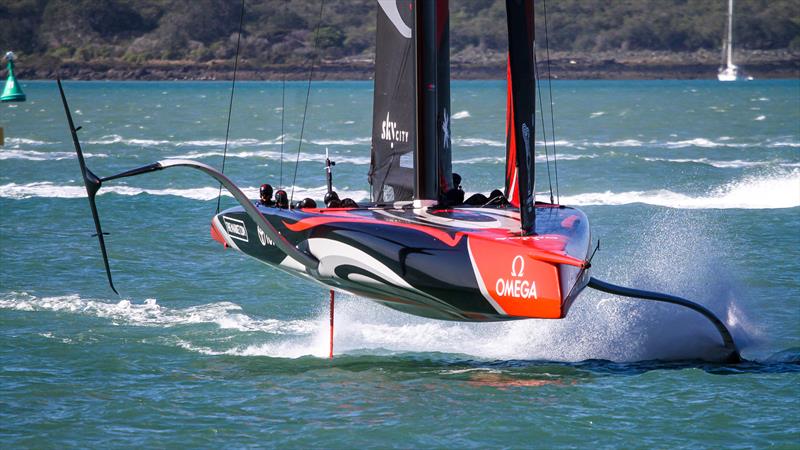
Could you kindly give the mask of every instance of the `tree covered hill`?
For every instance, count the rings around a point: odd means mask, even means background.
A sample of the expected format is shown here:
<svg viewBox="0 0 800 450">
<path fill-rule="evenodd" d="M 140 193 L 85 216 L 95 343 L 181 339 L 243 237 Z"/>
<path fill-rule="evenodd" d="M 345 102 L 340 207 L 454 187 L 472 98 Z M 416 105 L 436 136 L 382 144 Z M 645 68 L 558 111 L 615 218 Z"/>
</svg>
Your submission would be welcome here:
<svg viewBox="0 0 800 450">
<path fill-rule="evenodd" d="M 0 6 L 0 50 L 13 50 L 34 65 L 60 66 L 85 62 L 134 65 L 148 63 L 206 64 L 234 59 L 242 4 L 237 0 L 3 0 Z M 552 51 L 591 54 L 601 52 L 652 51 L 672 52 L 719 51 L 725 23 L 726 0 L 548 0 L 547 5 L 547 37 Z M 374 54 L 375 0 L 325 0 L 320 22 L 320 0 L 246 0 L 240 55 L 246 67 L 305 66 L 314 54 L 326 61 L 371 62 Z M 452 0 L 451 5 L 451 51 L 454 62 L 495 61 L 506 52 L 505 0 Z M 736 0 L 735 27 L 736 49 L 800 51 L 800 0 Z M 536 1 L 537 38 L 543 40 L 545 27 L 542 1 Z M 320 25 L 318 44 L 314 46 L 314 27 Z"/>
</svg>

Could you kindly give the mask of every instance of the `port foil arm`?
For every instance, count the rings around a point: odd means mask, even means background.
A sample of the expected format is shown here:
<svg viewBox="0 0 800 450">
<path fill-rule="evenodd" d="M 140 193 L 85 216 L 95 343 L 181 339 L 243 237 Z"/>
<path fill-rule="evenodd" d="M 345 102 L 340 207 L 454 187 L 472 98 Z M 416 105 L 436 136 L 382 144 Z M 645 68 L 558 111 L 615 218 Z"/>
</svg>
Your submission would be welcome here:
<svg viewBox="0 0 800 450">
<path fill-rule="evenodd" d="M 725 348 L 728 352 L 725 362 L 736 363 L 741 362 L 740 353 L 730 332 L 722 321 L 707 308 L 699 304 L 680 297 L 662 293 L 631 288 L 615 285 L 592 277 L 588 283 L 588 287 L 604 292 L 621 296 L 668 303 L 679 305 L 693 310 L 701 314 L 711 322 L 720 334 Z"/>
</svg>

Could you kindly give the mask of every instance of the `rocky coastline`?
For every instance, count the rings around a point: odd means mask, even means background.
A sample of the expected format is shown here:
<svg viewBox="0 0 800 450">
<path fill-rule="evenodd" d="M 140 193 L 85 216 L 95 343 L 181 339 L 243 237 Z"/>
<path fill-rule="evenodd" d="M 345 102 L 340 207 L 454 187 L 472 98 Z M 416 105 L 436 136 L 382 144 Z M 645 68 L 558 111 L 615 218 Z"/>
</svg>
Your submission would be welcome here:
<svg viewBox="0 0 800 450">
<path fill-rule="evenodd" d="M 648 51 L 595 53 L 555 52 L 551 54 L 550 70 L 554 79 L 715 79 L 720 57 L 715 52 L 701 51 L 685 53 Z M 16 72 L 19 79 L 24 80 L 62 78 L 76 80 L 228 80 L 233 77 L 233 62 L 228 60 L 214 60 L 203 62 L 180 60 L 154 60 L 137 63 L 111 59 L 82 61 L 32 57 L 18 61 Z M 780 78 L 800 78 L 800 52 L 785 50 L 740 51 L 737 61 L 746 74 L 757 79 Z M 451 57 L 451 76 L 455 79 L 501 79 L 505 77 L 505 55 L 500 53 L 462 52 Z M 314 75 L 315 80 L 365 80 L 373 78 L 373 56 L 338 59 L 315 62 Z M 309 65 L 262 65 L 245 59 L 240 62 L 237 74 L 238 80 L 303 80 L 308 78 Z"/>
</svg>

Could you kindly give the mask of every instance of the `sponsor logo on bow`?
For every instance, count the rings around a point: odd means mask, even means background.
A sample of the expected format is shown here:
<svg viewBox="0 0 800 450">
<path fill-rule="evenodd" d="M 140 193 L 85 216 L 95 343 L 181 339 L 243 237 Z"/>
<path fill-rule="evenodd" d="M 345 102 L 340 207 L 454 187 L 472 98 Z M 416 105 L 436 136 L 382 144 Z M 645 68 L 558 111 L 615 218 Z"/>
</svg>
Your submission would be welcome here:
<svg viewBox="0 0 800 450">
<path fill-rule="evenodd" d="M 225 224 L 225 227 L 227 232 L 231 238 L 246 242 L 249 242 L 247 230 L 245 226 L 243 221 L 225 216 L 223 216 L 223 220 Z"/>
<path fill-rule="evenodd" d="M 381 138 L 382 140 L 391 142 L 392 148 L 395 142 L 401 142 L 403 143 L 408 142 L 409 136 L 409 132 L 407 131 L 400 130 L 396 122 L 390 120 L 390 114 L 388 111 L 386 118 L 381 125 Z"/>
<path fill-rule="evenodd" d="M 520 255 L 516 255 L 512 262 L 510 275 L 512 276 L 506 279 L 502 278 L 497 279 L 495 289 L 498 295 L 505 296 L 509 296 L 521 299 L 538 299 L 535 281 L 531 281 L 524 278 L 525 264 L 524 258 Z"/>
<path fill-rule="evenodd" d="M 274 243 L 265 233 L 260 227 L 257 227 L 257 232 L 260 243 L 264 246 L 268 245 L 272 246 L 276 245 Z"/>
</svg>

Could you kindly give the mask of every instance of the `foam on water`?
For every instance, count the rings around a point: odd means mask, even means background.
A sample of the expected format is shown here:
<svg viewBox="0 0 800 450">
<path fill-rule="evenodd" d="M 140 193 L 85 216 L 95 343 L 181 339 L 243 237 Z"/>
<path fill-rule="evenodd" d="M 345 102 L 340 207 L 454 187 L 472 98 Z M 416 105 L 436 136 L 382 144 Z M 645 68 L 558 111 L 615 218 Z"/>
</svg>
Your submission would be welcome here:
<svg viewBox="0 0 800 450">
<path fill-rule="evenodd" d="M 800 206 L 800 170 L 794 168 L 791 172 L 776 175 L 760 177 L 749 177 L 721 186 L 702 196 L 691 196 L 667 190 L 635 191 L 616 193 L 611 191 L 561 196 L 561 200 L 565 204 L 580 206 L 591 205 L 619 205 L 641 203 L 680 209 L 758 209 L 791 208 Z"/>
<path fill-rule="evenodd" d="M 276 161 L 294 162 L 297 157 L 297 153 L 285 148 L 282 156 L 280 151 L 272 150 L 260 150 L 248 151 L 228 152 L 226 157 L 235 158 L 255 158 Z M 212 157 L 221 157 L 225 153 L 221 150 L 215 150 L 203 152 L 195 151 L 183 154 L 166 156 L 167 159 L 202 159 Z M 370 164 L 370 156 L 358 157 L 346 156 L 334 153 L 331 157 L 337 164 L 344 163 L 358 165 L 366 165 Z M 302 152 L 300 155 L 300 162 L 317 162 L 324 163 L 325 159 L 325 153 L 310 153 Z"/>
<path fill-rule="evenodd" d="M 719 160 L 713 160 L 706 158 L 672 158 L 650 157 L 641 157 L 642 160 L 653 162 L 691 163 L 708 165 L 719 168 L 736 168 L 759 167 L 769 166 L 796 167 L 798 163 L 789 163 L 784 160 L 762 161 L 730 160 L 731 161 Z"/>
<path fill-rule="evenodd" d="M 505 147 L 505 142 L 490 139 L 480 138 L 453 138 L 452 143 L 454 146 L 467 147 L 483 146 L 494 147 Z"/>
<path fill-rule="evenodd" d="M 18 147 L 21 145 L 36 146 L 59 144 L 59 142 L 51 142 L 43 141 L 32 139 L 24 138 L 6 137 L 5 142 L 6 146 L 11 147 Z"/>
<path fill-rule="evenodd" d="M 717 142 L 703 137 L 693 139 L 674 141 L 668 141 L 661 144 L 660 145 L 670 148 L 677 148 L 696 147 L 705 148 L 728 147 L 745 147 L 752 146 L 752 144 L 723 142 Z"/>
<path fill-rule="evenodd" d="M 371 141 L 371 137 L 361 137 L 363 138 L 347 139 L 327 139 L 313 140 L 307 141 L 310 143 L 315 145 L 324 146 L 352 146 L 369 144 Z"/>
<path fill-rule="evenodd" d="M 568 161 L 584 159 L 593 159 L 601 156 L 597 154 L 563 154 L 559 153 L 557 157 L 558 161 Z M 545 156 L 537 155 L 536 160 L 537 162 L 541 162 L 547 159 Z M 556 159 L 550 155 L 550 159 L 552 160 Z"/>
<path fill-rule="evenodd" d="M 53 161 L 69 159 L 77 159 L 75 152 L 64 152 L 60 151 L 44 152 L 31 150 L 11 149 L 0 151 L 0 160 L 13 159 L 36 161 Z M 84 153 L 85 158 L 104 158 L 108 157 L 108 154 L 102 153 Z"/>
<path fill-rule="evenodd" d="M 364 299 L 341 294 L 337 295 L 334 346 L 336 354 L 448 353 L 488 360 L 539 360 L 572 362 L 593 359 L 632 361 L 656 359 L 713 359 L 720 356 L 719 339 L 712 328 L 699 319 L 683 311 L 666 311 L 647 303 L 628 300 L 611 300 L 586 290 L 563 320 L 530 320 L 490 323 L 461 323 L 424 319 L 397 312 Z M 171 308 L 159 305 L 154 298 L 139 304 L 124 299 L 116 303 L 70 295 L 39 298 L 26 293 L 11 292 L 0 297 L 0 309 L 70 313 L 106 319 L 118 325 L 173 328 L 174 344 L 191 351 L 213 355 L 265 356 L 280 358 L 297 358 L 305 356 L 327 357 L 329 349 L 329 323 L 327 310 L 322 310 L 313 318 L 301 320 L 282 320 L 267 318 L 255 318 L 243 313 L 240 306 L 229 302 L 210 303 L 184 308 Z M 230 339 L 196 342 L 196 332 L 174 329 L 183 326 L 195 327 L 208 325 L 248 335 L 263 333 L 260 342 L 241 345 Z M 734 322 L 741 324 L 745 322 L 734 312 Z"/>
<path fill-rule="evenodd" d="M 36 183 L 21 184 L 11 183 L 0 186 L 0 198 L 22 199 L 33 198 L 86 198 L 85 187 L 78 185 L 57 185 L 50 182 L 34 182 Z M 123 185 L 112 185 L 99 191 L 98 195 L 116 194 L 127 196 L 134 196 L 144 194 L 160 196 L 173 196 L 196 200 L 208 201 L 216 199 L 219 193 L 219 188 L 211 186 L 205 187 L 180 189 L 176 188 L 156 189 L 148 189 Z M 328 189 L 324 185 L 319 187 L 294 187 L 294 199 L 309 197 L 319 199 L 323 198 Z M 355 190 L 341 189 L 337 191 L 341 198 L 351 198 L 357 202 L 369 199 L 369 193 L 365 190 Z M 257 199 L 259 194 L 259 187 L 246 187 L 241 190 L 250 198 Z M 223 190 L 221 195 L 231 196 L 227 191 Z M 289 186 L 285 191 L 290 192 L 293 187 Z"/>
<path fill-rule="evenodd" d="M 178 140 L 127 138 L 117 134 L 103 136 L 97 139 L 88 140 L 84 143 L 91 145 L 109 145 L 116 144 L 140 147 L 224 147 L 226 142 L 222 139 Z M 227 142 L 228 148 L 252 147 L 276 144 L 299 141 L 296 137 L 284 135 L 282 140 L 280 135 L 273 139 L 266 139 L 244 138 L 232 139 Z M 349 146 L 369 144 L 371 137 L 359 137 L 350 139 L 328 139 L 310 140 L 304 139 L 304 143 L 325 146 Z M 37 142 L 21 139 L 19 143 Z M 48 144 L 43 142 L 38 145 Z"/>
<path fill-rule="evenodd" d="M 489 163 L 496 164 L 505 163 L 505 156 L 484 156 L 478 157 L 457 160 L 453 160 L 453 164 L 466 164 Z M 592 159 L 601 156 L 597 154 L 558 154 L 558 161 L 568 161 L 584 159 Z M 535 162 L 540 163 L 544 163 L 547 159 L 544 154 L 537 154 L 535 158 Z M 553 157 L 549 155 L 550 161 L 553 161 Z"/>
<path fill-rule="evenodd" d="M 772 142 L 767 146 L 772 147 L 788 147 L 795 148 L 800 147 L 800 143 L 796 142 L 780 141 L 775 141 L 777 142 Z"/>
<path fill-rule="evenodd" d="M 547 146 L 565 147 L 569 148 L 578 147 L 658 147 L 676 149 L 691 147 L 706 148 L 717 148 L 721 147 L 738 148 L 758 147 L 763 146 L 775 148 L 786 147 L 800 147 L 800 143 L 792 141 L 752 142 L 753 143 L 731 142 L 730 138 L 725 136 L 715 139 L 701 137 L 679 140 L 651 140 L 646 142 L 635 138 L 627 138 L 608 141 L 568 140 L 547 141 Z M 130 138 L 115 134 L 85 141 L 85 145 L 120 145 L 149 148 L 156 147 L 182 148 L 189 147 L 201 148 L 208 147 L 218 147 L 220 150 L 207 154 L 216 156 L 220 154 L 226 142 L 222 139 L 180 140 Z M 297 137 L 286 135 L 268 139 L 242 138 L 228 140 L 228 149 L 261 147 L 299 141 Z M 371 137 L 346 138 L 304 139 L 304 143 L 320 146 L 367 146 L 371 141 Z M 454 137 L 452 141 L 453 145 L 463 147 L 505 147 L 505 141 L 480 137 Z M 55 145 L 60 143 L 23 138 L 6 138 L 7 147 L 18 148 L 22 145 L 29 146 Z M 460 111 L 453 115 L 454 120 L 470 117 L 469 111 Z M 242 152 L 241 157 L 261 156 L 257 153 Z M 758 121 L 765 120 L 765 116 L 761 115 L 753 119 Z M 537 145 L 544 145 L 544 141 L 537 141 Z"/>
<path fill-rule="evenodd" d="M 606 142 L 598 142 L 584 143 L 584 145 L 587 145 L 599 147 L 640 147 L 645 144 L 641 141 L 636 139 L 626 139 L 622 140 Z"/>
<path fill-rule="evenodd" d="M 124 137 L 117 135 L 107 135 L 98 139 L 88 140 L 84 143 L 91 145 L 105 145 L 120 144 L 143 147 L 156 146 L 170 145 L 173 141 L 165 140 L 139 139 L 122 138 Z"/>
<path fill-rule="evenodd" d="M 222 302 L 206 304 L 180 309 L 171 308 L 158 305 L 156 299 L 147 299 L 142 303 L 134 303 L 126 299 L 115 303 L 94 299 L 85 299 L 76 294 L 50 297 L 37 297 L 24 292 L 11 292 L 0 296 L 0 309 L 6 309 L 22 311 L 45 311 L 73 313 L 109 319 L 116 323 L 128 325 L 170 327 L 185 325 L 215 324 L 222 329 L 231 329 L 246 332 L 261 332 L 280 335 L 309 333 L 316 325 L 305 320 L 283 321 L 272 319 L 256 319 L 243 314 L 241 306 L 228 302 Z"/>
<path fill-rule="evenodd" d="M 450 117 L 454 120 L 457 120 L 471 117 L 471 115 L 469 111 L 464 110 L 455 113 Z"/>
<path fill-rule="evenodd" d="M 693 147 L 702 148 L 733 148 L 770 147 L 796 147 L 800 144 L 791 141 L 765 142 L 731 142 L 730 138 L 722 137 L 715 140 L 702 137 L 689 139 L 675 140 L 655 140 L 643 141 L 639 139 L 630 138 L 605 141 L 573 140 L 559 140 L 546 142 L 548 146 L 572 148 L 577 147 L 623 148 L 630 147 L 645 147 L 675 149 L 680 149 Z M 465 147 L 482 146 L 505 147 L 505 142 L 480 138 L 453 138 L 453 145 Z M 535 143 L 540 146 L 546 144 L 541 140 Z"/>
</svg>

